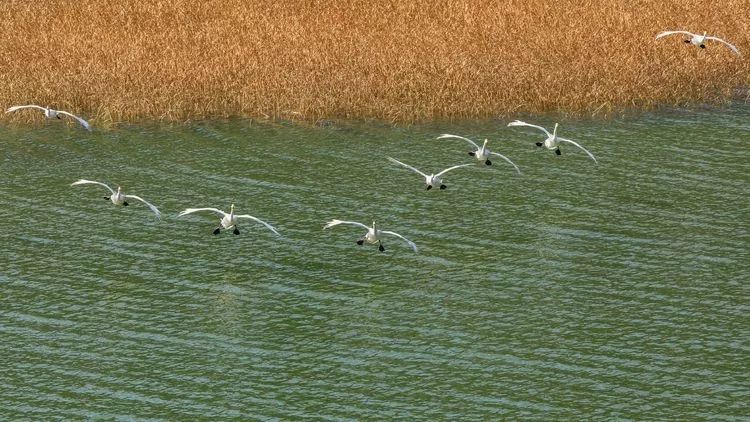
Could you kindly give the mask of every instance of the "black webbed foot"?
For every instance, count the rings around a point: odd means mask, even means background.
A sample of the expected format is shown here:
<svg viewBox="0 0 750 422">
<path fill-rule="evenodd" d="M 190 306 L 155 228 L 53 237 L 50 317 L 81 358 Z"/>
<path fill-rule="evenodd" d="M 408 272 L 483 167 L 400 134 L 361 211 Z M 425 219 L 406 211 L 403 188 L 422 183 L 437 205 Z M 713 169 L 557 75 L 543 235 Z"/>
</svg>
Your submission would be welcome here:
<svg viewBox="0 0 750 422">
<path fill-rule="evenodd" d="M 378 248 L 380 252 L 384 252 L 385 250 L 385 249 L 382 245 L 381 243 Z"/>
<path fill-rule="evenodd" d="M 488 158 L 485 162 L 485 163 L 487 166 L 491 166 L 492 164 L 492 163 Z"/>
<path fill-rule="evenodd" d="M 561 151 L 558 147 L 555 151 L 555 154 L 559 156 L 560 154 L 561 156 Z"/>
<path fill-rule="evenodd" d="M 689 43 L 692 41 L 690 40 L 684 40 L 684 43 Z"/>
<path fill-rule="evenodd" d="M 364 239 L 360 239 L 356 241 L 357 245 L 362 246 L 364 243 Z"/>
<path fill-rule="evenodd" d="M 123 201 L 123 206 L 128 206 L 129 205 L 127 201 L 125 201 L 124 203 Z"/>
<path fill-rule="evenodd" d="M 240 232 L 236 226 L 233 231 L 233 234 L 238 235 L 240 234 Z"/>
<path fill-rule="evenodd" d="M 471 156 L 475 156 L 475 152 L 468 152 L 468 155 Z"/>
<path fill-rule="evenodd" d="M 705 45 L 701 44 L 700 47 L 701 49 L 705 49 L 706 48 Z"/>
<path fill-rule="evenodd" d="M 538 142 L 537 141 L 536 146 L 540 147 L 544 144 L 542 142 Z"/>
<path fill-rule="evenodd" d="M 447 188 L 447 186 L 443 184 L 440 185 L 440 190 L 443 190 Z"/>
<path fill-rule="evenodd" d="M 426 190 L 428 190 L 432 189 L 432 185 L 427 185 Z"/>
<path fill-rule="evenodd" d="M 57 120 L 58 119 L 63 119 L 59 116 L 61 115 L 56 115 Z"/>
<path fill-rule="evenodd" d="M 220 232 L 220 227 L 218 227 L 212 232 L 214 235 L 218 235 Z"/>
<path fill-rule="evenodd" d="M 104 196 L 106 197 L 102 197 L 106 200 L 109 200 L 111 198 Z"/>
</svg>

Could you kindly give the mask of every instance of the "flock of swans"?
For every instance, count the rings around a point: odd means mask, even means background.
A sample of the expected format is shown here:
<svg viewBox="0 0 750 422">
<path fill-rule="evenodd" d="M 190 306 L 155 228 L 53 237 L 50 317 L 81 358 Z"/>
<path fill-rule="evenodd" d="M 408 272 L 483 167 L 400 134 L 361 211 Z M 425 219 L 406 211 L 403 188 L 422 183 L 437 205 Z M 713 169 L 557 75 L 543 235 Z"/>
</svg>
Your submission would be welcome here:
<svg viewBox="0 0 750 422">
<path fill-rule="evenodd" d="M 234 235 L 240 235 L 239 221 L 243 219 L 251 220 L 262 225 L 275 234 L 280 235 L 276 228 L 265 221 L 248 214 L 235 214 L 235 204 L 231 204 L 228 212 L 215 208 L 186 208 L 177 215 L 181 217 L 200 212 L 209 212 L 215 214 L 220 220 L 212 232 L 215 236 L 230 229 Z M 418 251 L 417 244 L 400 234 L 392 231 L 382 230 L 374 221 L 370 227 L 360 222 L 333 219 L 325 224 L 323 230 L 340 225 L 348 225 L 357 227 L 367 230 L 356 242 L 359 246 L 366 244 L 377 244 L 380 251 L 385 251 L 382 240 L 384 236 L 390 236 L 403 240 L 414 252 Z M 84 179 L 72 182 L 71 186 L 92 185 L 97 185 L 106 189 L 110 195 L 102 197 L 117 206 L 130 206 L 129 202 L 138 201 L 146 205 L 155 215 L 157 219 L 161 219 L 161 212 L 155 205 L 139 196 L 130 194 L 125 194 L 120 186 L 115 189 L 102 182 Z M 468 155 L 473 157 L 486 166 L 492 166 L 489 156 L 498 156 L 510 164 L 518 175 L 522 174 L 518 166 L 509 158 L 499 153 L 490 151 L 487 145 L 489 141 L 485 139 L 481 147 L 470 139 L 458 135 L 442 134 L 436 139 L 457 139 L 465 141 L 471 146 Z M 534 128 L 542 131 L 547 136 L 543 143 L 538 141 L 535 145 L 555 151 L 557 155 L 561 155 L 560 146 L 560 141 L 569 143 L 584 151 L 596 163 L 594 155 L 577 143 L 557 136 L 558 123 L 551 133 L 543 127 L 516 120 L 508 124 L 509 127 L 522 126 Z M 474 163 L 465 163 L 452 166 L 437 173 L 427 174 L 410 165 L 391 157 L 386 157 L 389 161 L 419 174 L 424 180 L 427 191 L 435 187 L 442 191 L 448 187 L 443 183 L 445 174 L 456 169 L 474 166 Z"/>
<path fill-rule="evenodd" d="M 258 218 L 247 214 L 235 214 L 234 204 L 230 204 L 229 213 L 216 208 L 188 208 L 179 213 L 178 217 L 201 212 L 210 212 L 219 217 L 218 225 L 213 231 L 214 236 L 230 229 L 236 235 L 240 234 L 238 224 L 241 219 L 251 220 L 262 225 L 277 235 L 280 234 L 273 226 Z M 371 227 L 358 222 L 333 219 L 325 224 L 323 228 L 326 229 L 340 225 L 352 225 L 366 230 L 365 234 L 355 242 L 359 245 L 367 244 L 378 244 L 378 248 L 382 253 L 385 249 L 381 241 L 384 235 L 395 237 L 404 241 L 416 253 L 418 249 L 415 243 L 398 233 L 380 229 L 374 221 Z M 552 132 L 540 126 L 516 120 L 509 123 L 507 127 L 528 127 L 542 131 L 546 137 L 542 142 L 536 142 L 536 146 L 552 151 L 558 156 L 562 154 L 560 144 L 570 144 L 581 150 L 597 164 L 597 159 L 592 153 L 575 141 L 557 136 L 558 126 L 556 122 Z M 467 154 L 487 166 L 492 166 L 491 156 L 499 157 L 512 166 L 518 175 L 522 174 L 518 166 L 506 156 L 490 150 L 487 146 L 489 142 L 486 138 L 481 146 L 466 137 L 450 134 L 442 134 L 436 139 L 457 139 L 467 142 L 472 149 Z M 119 186 L 115 190 L 103 182 L 81 179 L 72 183 L 71 186 L 94 184 L 106 188 L 111 195 L 103 198 L 118 206 L 129 206 L 129 200 L 142 202 L 156 215 L 157 219 L 161 218 L 161 213 L 157 207 L 139 196 L 124 194 Z M 437 173 L 428 174 L 410 165 L 388 156 L 389 161 L 414 172 L 423 178 L 427 191 L 435 187 L 442 191 L 448 187 L 443 183 L 445 174 L 454 170 L 475 165 L 473 164 L 460 164 L 449 167 Z M 715 41 L 723 44 L 739 55 L 739 50 L 733 45 L 720 38 L 708 36 L 705 32 L 701 35 L 685 31 L 665 31 L 657 34 L 656 40 L 674 34 L 688 36 L 683 41 L 703 49 L 706 41 Z M 20 105 L 8 108 L 5 113 L 11 113 L 25 109 L 37 109 L 42 111 L 47 119 L 61 119 L 61 115 L 73 118 L 87 130 L 91 131 L 91 126 L 87 121 L 71 113 L 37 105 Z"/>
</svg>

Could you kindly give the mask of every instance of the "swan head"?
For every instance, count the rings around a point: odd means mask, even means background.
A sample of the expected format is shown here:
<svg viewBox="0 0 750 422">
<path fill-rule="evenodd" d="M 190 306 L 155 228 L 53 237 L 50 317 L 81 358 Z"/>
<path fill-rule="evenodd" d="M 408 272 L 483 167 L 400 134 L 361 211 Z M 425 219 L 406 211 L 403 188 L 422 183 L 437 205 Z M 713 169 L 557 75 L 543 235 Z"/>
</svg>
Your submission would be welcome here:
<svg viewBox="0 0 750 422">
<path fill-rule="evenodd" d="M 230 206 L 230 213 L 233 213 L 234 211 L 234 206 L 233 202 Z"/>
<path fill-rule="evenodd" d="M 121 192 L 121 188 L 119 185 L 117 188 L 117 194 L 120 194 Z"/>
<path fill-rule="evenodd" d="M 486 148 L 486 146 L 488 143 L 488 139 L 485 139 L 483 143 L 483 144 L 482 148 Z"/>
</svg>

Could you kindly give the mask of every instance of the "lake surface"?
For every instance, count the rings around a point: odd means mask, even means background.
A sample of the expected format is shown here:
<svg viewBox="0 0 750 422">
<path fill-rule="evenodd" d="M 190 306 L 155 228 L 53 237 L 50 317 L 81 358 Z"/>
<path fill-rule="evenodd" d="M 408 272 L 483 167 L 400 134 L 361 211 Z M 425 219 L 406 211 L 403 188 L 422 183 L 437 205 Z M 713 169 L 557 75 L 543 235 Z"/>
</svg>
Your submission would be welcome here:
<svg viewBox="0 0 750 422">
<path fill-rule="evenodd" d="M 505 126 L 509 120 L 431 124 L 402 127 L 373 123 L 340 123 L 310 126 L 289 122 L 212 121 L 183 125 L 136 125 L 86 132 L 56 121 L 27 126 L 0 126 L 0 417 L 10 419 L 299 419 L 309 415 L 331 420 L 394 419 L 450 420 L 513 417 L 555 418 L 730 419 L 750 417 L 750 106 L 720 109 L 670 110 L 610 121 L 561 121 L 559 135 L 578 141 L 600 159 L 598 165 L 570 145 L 562 145 L 562 157 L 536 147 L 542 132 Z M 241 235 L 211 235 L 219 219 L 210 213 L 176 218 L 185 207 L 229 208 L 230 204 L 277 227 L 280 238 L 256 223 L 243 222 Z M 420 248 L 416 255 L 399 239 L 386 238 L 382 254 L 375 245 L 356 246 L 364 230 L 352 226 L 322 227 L 331 218 L 378 224 L 412 239 Z M 491 140 L 490 147 L 514 160 L 524 173 L 521 177 L 499 158 L 490 168 L 470 158 L 461 140 L 434 140 L 441 132 Z M 164 214 L 160 222 L 137 200 L 128 207 L 114 207 L 102 186 L 68 186 L 79 178 L 103 181 L 154 203 Z M 459 163 L 477 163 L 446 175 L 447 189 L 426 191 L 421 177 L 386 161 L 388 155 L 432 173 Z M 555 120 L 543 117 L 523 119 L 552 128 Z"/>
</svg>

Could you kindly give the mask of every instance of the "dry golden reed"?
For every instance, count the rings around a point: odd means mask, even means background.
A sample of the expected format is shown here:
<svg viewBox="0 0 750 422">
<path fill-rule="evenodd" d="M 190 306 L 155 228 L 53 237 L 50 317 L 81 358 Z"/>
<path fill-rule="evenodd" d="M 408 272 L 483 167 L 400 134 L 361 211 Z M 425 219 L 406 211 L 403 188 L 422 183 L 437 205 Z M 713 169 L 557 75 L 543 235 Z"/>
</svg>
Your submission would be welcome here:
<svg viewBox="0 0 750 422">
<path fill-rule="evenodd" d="M 312 120 L 319 118 L 373 118 L 396 121 L 469 118 L 544 112 L 604 113 L 620 109 L 721 100 L 750 82 L 750 62 L 734 56 L 726 47 L 713 43 L 705 51 L 685 44 L 676 36 L 654 41 L 657 32 L 676 28 L 722 36 L 750 56 L 750 3 L 746 0 L 687 2 L 683 0 L 521 0 L 492 1 L 379 0 L 320 0 L 316 1 L 238 0 L 64 0 L 5 0 L 0 3 L 0 100 L 5 106 L 32 103 L 65 109 L 91 119 L 95 124 L 138 119 L 179 120 L 237 116 L 260 117 L 302 116 Z M 39 118 L 24 111 L 16 119 Z"/>
</svg>

